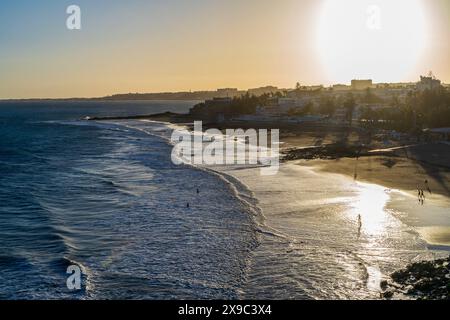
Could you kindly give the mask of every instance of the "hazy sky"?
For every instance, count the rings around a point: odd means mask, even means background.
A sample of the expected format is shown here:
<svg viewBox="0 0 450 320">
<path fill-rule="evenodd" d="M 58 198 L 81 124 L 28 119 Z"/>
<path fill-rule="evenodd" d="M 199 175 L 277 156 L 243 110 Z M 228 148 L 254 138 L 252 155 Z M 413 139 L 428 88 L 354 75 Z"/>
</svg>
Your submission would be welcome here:
<svg viewBox="0 0 450 320">
<path fill-rule="evenodd" d="M 197 90 L 224 87 L 237 87 L 243 89 L 271 84 L 281 87 L 293 87 L 297 81 L 303 84 L 327 84 L 350 81 L 353 77 L 370 78 L 377 82 L 398 81 L 413 81 L 430 70 L 444 82 L 450 82 L 450 0 L 194 0 L 95 0 L 56 1 L 52 0 L 1 0 L 0 8 L 0 98 L 100 96 L 117 93 Z M 66 8 L 72 4 L 80 5 L 82 30 L 71 30 L 66 29 Z M 367 25 L 369 17 L 373 18 L 373 6 L 380 9 L 377 20 L 380 25 Z"/>
</svg>

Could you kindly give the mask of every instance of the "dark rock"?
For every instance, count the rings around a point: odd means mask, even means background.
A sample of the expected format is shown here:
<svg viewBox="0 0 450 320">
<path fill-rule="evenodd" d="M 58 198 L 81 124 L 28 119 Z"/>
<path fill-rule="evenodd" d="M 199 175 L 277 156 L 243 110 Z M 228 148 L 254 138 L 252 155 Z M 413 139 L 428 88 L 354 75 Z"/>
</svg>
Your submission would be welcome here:
<svg viewBox="0 0 450 320">
<path fill-rule="evenodd" d="M 449 273 L 450 257 L 446 259 L 441 259 L 434 261 L 425 261 L 411 264 L 404 269 L 395 272 L 390 276 L 395 283 L 384 283 L 393 290 L 398 292 L 402 292 L 410 296 L 418 299 L 427 300 L 449 299 L 450 293 L 450 278 Z M 386 293 L 382 296 L 387 298 Z"/>
<path fill-rule="evenodd" d="M 337 143 L 333 144 L 323 145 L 322 146 L 306 148 L 294 148 L 285 150 L 284 153 L 283 160 L 287 161 L 290 160 L 307 159 L 305 160 L 320 159 L 325 159 L 332 160 L 337 159 L 343 157 L 356 158 L 362 156 L 366 156 L 371 155 L 365 147 L 344 144 L 342 143 Z"/>
</svg>

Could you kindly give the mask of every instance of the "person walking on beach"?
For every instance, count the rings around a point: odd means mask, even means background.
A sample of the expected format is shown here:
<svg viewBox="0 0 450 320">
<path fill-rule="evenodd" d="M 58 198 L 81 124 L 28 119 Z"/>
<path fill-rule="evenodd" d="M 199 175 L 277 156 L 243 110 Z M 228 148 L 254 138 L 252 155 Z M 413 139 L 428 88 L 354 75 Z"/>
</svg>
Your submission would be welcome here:
<svg viewBox="0 0 450 320">
<path fill-rule="evenodd" d="M 419 204 L 424 205 L 425 195 L 423 189 L 420 189 L 418 186 L 418 198 Z"/>
<path fill-rule="evenodd" d="M 420 191 L 420 201 L 421 205 L 425 205 L 424 204 L 425 197 L 424 192 L 422 188 Z"/>
</svg>

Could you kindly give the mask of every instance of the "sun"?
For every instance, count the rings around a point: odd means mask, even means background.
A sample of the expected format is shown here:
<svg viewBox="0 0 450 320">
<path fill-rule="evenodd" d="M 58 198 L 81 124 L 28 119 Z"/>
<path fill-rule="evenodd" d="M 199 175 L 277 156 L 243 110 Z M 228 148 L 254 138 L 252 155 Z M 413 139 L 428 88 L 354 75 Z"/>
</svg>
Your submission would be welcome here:
<svg viewBox="0 0 450 320">
<path fill-rule="evenodd" d="M 413 76 L 418 62 L 426 45 L 426 20 L 422 0 L 324 0 L 317 30 L 317 49 L 321 62 L 330 82 L 348 83 L 352 78 L 373 79 L 378 82 L 386 82 L 405 81 Z"/>
</svg>

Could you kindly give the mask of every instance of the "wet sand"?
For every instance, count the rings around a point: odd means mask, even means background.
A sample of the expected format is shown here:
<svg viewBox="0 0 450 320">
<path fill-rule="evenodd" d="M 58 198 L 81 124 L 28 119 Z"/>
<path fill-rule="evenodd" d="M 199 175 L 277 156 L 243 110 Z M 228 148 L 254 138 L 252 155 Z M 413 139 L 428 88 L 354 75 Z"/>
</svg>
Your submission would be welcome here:
<svg viewBox="0 0 450 320">
<path fill-rule="evenodd" d="M 448 195 L 448 189 L 450 185 L 450 172 L 440 169 L 435 171 L 429 166 L 425 168 L 415 161 L 406 158 L 388 157 L 365 157 L 357 159 L 344 158 L 336 160 L 322 160 L 298 161 L 297 165 L 312 168 L 319 172 L 341 174 L 355 181 L 373 183 L 389 189 L 398 190 L 403 192 L 391 200 L 392 213 L 399 211 L 405 213 L 399 215 L 401 220 L 414 228 L 428 244 L 430 248 L 441 248 L 447 250 L 450 246 L 450 199 Z M 419 201 L 417 188 L 424 190 L 424 202 Z"/>
<path fill-rule="evenodd" d="M 417 194 L 417 188 L 424 189 L 425 195 L 430 194 L 424 181 L 428 180 L 428 186 L 433 194 L 435 193 L 446 196 L 450 196 L 450 171 L 442 168 L 435 167 L 402 157 L 388 156 L 371 156 L 373 157 L 349 158 L 343 158 L 335 160 L 319 160 L 301 161 L 300 165 L 315 167 L 322 171 L 343 174 L 355 179 L 356 172 L 356 180 L 379 184 L 392 189 L 398 189 L 406 191 L 412 194 Z"/>
<path fill-rule="evenodd" d="M 414 261 L 427 260 L 445 256 L 444 251 L 435 250 L 427 245 L 416 228 L 412 228 L 403 218 L 405 196 L 399 192 L 387 190 L 380 185 L 356 182 L 344 175 L 325 172 L 304 166 L 296 162 L 288 162 L 281 165 L 279 173 L 274 176 L 261 176 L 256 168 L 223 168 L 224 172 L 236 178 L 249 189 L 257 200 L 263 216 L 260 226 L 260 245 L 253 251 L 252 264 L 247 285 L 244 289 L 244 297 L 251 299 L 261 297 L 261 291 L 280 298 L 291 299 L 378 299 L 381 292 L 380 284 L 388 275 Z M 415 206 L 420 209 L 425 208 L 417 205 L 413 199 Z"/>
</svg>

